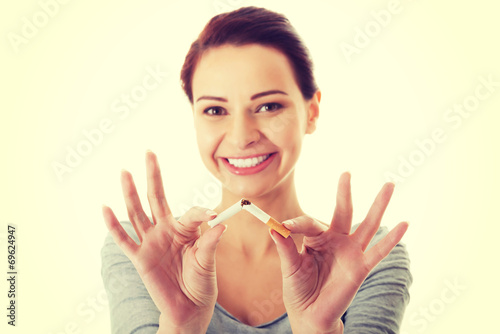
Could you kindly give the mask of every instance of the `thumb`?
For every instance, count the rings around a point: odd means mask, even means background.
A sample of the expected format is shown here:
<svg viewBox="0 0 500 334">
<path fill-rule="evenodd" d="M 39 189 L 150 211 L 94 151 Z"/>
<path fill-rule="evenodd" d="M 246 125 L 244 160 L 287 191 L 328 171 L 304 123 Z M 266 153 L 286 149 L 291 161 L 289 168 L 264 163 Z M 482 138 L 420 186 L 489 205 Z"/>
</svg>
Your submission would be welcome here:
<svg viewBox="0 0 500 334">
<path fill-rule="evenodd" d="M 276 244 L 278 253 L 281 261 L 281 269 L 283 278 L 287 278 L 291 276 L 300 268 L 301 264 L 301 258 L 294 241 L 293 238 L 285 238 L 275 231 L 270 228 L 269 232 L 273 240 Z"/>
<path fill-rule="evenodd" d="M 199 238 L 198 248 L 195 254 L 196 259 L 202 268 L 208 271 L 215 272 L 215 254 L 217 245 L 220 240 L 222 235 L 226 230 L 228 226 L 221 224 L 209 229 Z"/>
</svg>

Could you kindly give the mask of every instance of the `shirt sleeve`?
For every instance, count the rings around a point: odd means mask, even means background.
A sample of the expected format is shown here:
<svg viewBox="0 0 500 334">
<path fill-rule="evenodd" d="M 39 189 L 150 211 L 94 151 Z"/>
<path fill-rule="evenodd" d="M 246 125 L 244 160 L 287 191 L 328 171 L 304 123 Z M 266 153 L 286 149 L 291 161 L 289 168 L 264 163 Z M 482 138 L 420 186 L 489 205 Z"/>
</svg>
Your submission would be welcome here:
<svg viewBox="0 0 500 334">
<path fill-rule="evenodd" d="M 405 309 L 409 302 L 409 288 L 413 281 L 410 271 L 410 260 L 404 244 L 398 243 L 388 256 L 377 265 L 369 274 L 361 286 L 351 304 L 343 316 L 344 328 L 344 334 L 377 334 L 388 333 L 386 334 L 398 333 L 401 325 Z M 376 234 L 368 247 L 369 248 L 375 244 L 385 236 L 388 232 L 387 227 L 381 227 Z"/>
<path fill-rule="evenodd" d="M 159 319 L 160 313 L 150 296 L 133 264 L 113 240 L 111 235 L 108 231 L 101 253 L 101 258 L 102 262 L 101 273 L 105 289 L 108 297 L 111 327 L 111 333 L 116 334 L 148 334 L 157 333 L 159 325 Z M 130 222 L 120 222 L 126 232 L 139 244 L 138 238 Z"/>
</svg>

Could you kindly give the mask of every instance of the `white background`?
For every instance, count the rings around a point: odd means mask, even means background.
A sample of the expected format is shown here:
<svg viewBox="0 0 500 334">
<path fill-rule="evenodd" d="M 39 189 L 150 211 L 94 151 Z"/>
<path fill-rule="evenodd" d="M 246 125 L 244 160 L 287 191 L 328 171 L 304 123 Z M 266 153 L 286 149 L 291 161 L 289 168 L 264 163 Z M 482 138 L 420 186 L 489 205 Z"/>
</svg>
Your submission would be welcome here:
<svg viewBox="0 0 500 334">
<path fill-rule="evenodd" d="M 321 220 L 331 220 L 338 177 L 344 170 L 351 170 L 356 223 L 362 220 L 389 171 L 397 175 L 402 160 L 413 159 L 412 168 L 399 182 L 382 223 L 390 228 L 406 219 L 411 225 L 403 240 L 409 251 L 414 282 L 401 333 L 478 333 L 495 331 L 499 294 L 495 278 L 498 266 L 496 242 L 499 234 L 498 191 L 500 185 L 498 149 L 499 139 L 500 73 L 498 39 L 498 6 L 491 1 L 397 1 L 399 10 L 380 31 L 372 30 L 367 42 L 348 57 L 341 49 L 347 44 L 354 46 L 360 30 L 380 28 L 372 13 L 390 7 L 391 0 L 353 3 L 342 1 L 253 1 L 231 0 L 169 1 L 62 1 L 50 16 L 43 13 L 42 5 L 52 0 L 3 2 L 1 6 L 1 81 L 0 268 L 7 273 L 7 224 L 17 224 L 18 315 L 16 328 L 7 325 L 7 281 L 0 279 L 1 332 L 36 333 L 109 333 L 109 315 L 100 274 L 100 249 L 107 231 L 101 216 L 101 203 L 111 206 L 121 219 L 127 219 L 119 182 L 120 168 L 131 170 L 141 194 L 145 194 L 144 150 L 152 149 L 159 157 L 169 202 L 176 215 L 192 205 L 216 206 L 219 192 L 198 156 L 189 104 L 179 85 L 179 73 L 187 50 L 207 21 L 218 12 L 246 5 L 263 6 L 286 14 L 312 52 L 317 80 L 323 93 L 317 133 L 307 137 L 296 172 L 298 192 L 304 209 Z M 141 84 L 149 68 L 168 72 L 162 83 L 124 117 L 113 111 L 112 103 Z M 113 128 L 72 169 L 58 176 L 53 167 L 54 163 L 65 164 L 69 150 L 76 150 L 86 139 L 83 132 L 93 130 L 108 118 Z M 459 124 L 445 119 L 448 109 L 471 98 L 481 84 L 480 77 L 498 82 L 491 93 Z M 427 140 L 441 128 L 446 139 L 424 155 L 415 142 Z M 40 25 L 26 39 L 27 21 Z M 21 44 L 12 43 L 14 36 L 25 38 Z"/>
</svg>

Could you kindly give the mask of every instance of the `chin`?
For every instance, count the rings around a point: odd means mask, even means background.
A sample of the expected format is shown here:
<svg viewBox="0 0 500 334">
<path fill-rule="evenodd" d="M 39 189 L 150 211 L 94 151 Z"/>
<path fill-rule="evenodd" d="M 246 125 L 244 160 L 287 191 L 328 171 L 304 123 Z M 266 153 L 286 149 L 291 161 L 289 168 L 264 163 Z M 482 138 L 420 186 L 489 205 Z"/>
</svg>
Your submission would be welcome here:
<svg viewBox="0 0 500 334">
<path fill-rule="evenodd" d="M 234 194 L 235 196 L 245 198 L 257 198 L 264 195 L 270 191 L 274 188 L 273 183 L 268 181 L 251 179 L 242 180 L 243 177 L 237 176 L 238 179 L 234 178 L 230 178 L 223 186 L 226 190 Z"/>
</svg>

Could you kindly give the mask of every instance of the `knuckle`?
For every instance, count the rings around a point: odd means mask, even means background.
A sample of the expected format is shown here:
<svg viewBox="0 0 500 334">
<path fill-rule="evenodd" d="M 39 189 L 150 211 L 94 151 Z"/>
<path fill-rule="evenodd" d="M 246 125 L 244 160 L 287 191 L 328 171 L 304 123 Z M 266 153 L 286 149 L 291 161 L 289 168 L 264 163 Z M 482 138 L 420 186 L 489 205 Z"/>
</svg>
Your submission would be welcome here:
<svg viewBox="0 0 500 334">
<path fill-rule="evenodd" d="M 191 219 L 194 217 L 199 215 L 207 210 L 208 209 L 198 206 L 192 206 L 185 214 L 185 216 L 191 218 Z"/>
<path fill-rule="evenodd" d="M 195 212 L 202 212 L 207 210 L 207 209 L 200 206 L 196 206 L 192 207 L 192 210 Z"/>
<path fill-rule="evenodd" d="M 144 222 L 149 220 L 149 219 L 145 213 L 141 211 L 139 213 L 138 211 L 137 217 L 139 220 Z"/>
<path fill-rule="evenodd" d="M 126 197 L 134 197 L 136 194 L 136 189 L 133 187 L 127 187 L 124 191 Z"/>
<path fill-rule="evenodd" d="M 158 192 L 152 191 L 148 191 L 147 194 L 148 198 L 156 200 L 162 200 L 166 197 L 164 195 Z"/>
<path fill-rule="evenodd" d="M 133 216 L 135 219 L 136 220 L 143 223 L 149 222 L 149 219 L 147 215 L 141 210 L 139 211 L 135 211 L 133 212 Z"/>
</svg>

